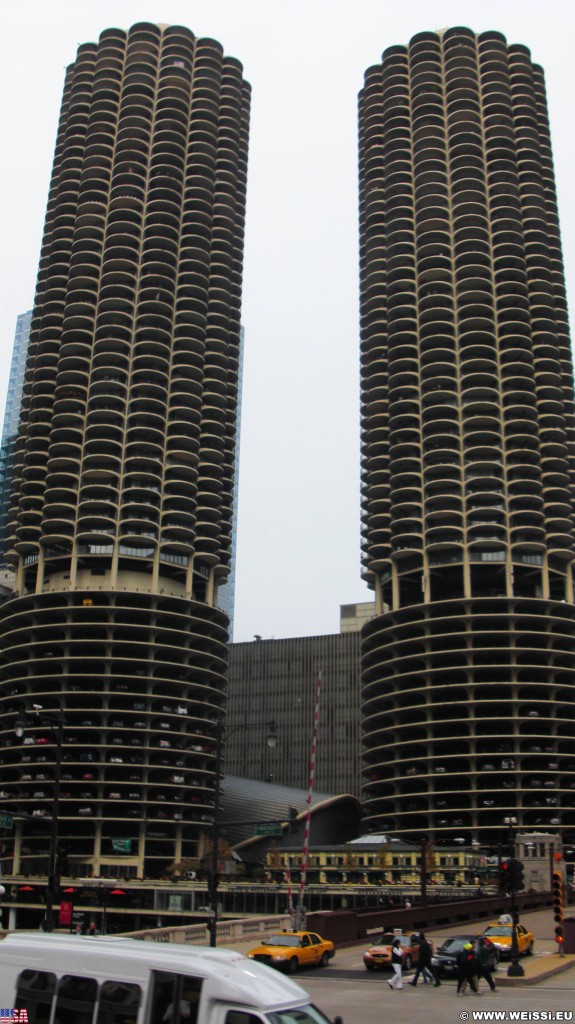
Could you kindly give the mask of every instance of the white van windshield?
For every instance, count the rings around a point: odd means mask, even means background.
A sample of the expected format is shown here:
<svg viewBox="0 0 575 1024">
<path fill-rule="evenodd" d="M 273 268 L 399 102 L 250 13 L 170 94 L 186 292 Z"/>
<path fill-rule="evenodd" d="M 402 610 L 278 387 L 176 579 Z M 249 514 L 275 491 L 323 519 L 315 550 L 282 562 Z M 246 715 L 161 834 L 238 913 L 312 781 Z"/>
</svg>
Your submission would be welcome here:
<svg viewBox="0 0 575 1024">
<path fill-rule="evenodd" d="M 311 1004 L 294 1009 L 272 1012 L 268 1012 L 266 1016 L 271 1024 L 330 1024 L 329 1020 L 321 1011 Z"/>
</svg>

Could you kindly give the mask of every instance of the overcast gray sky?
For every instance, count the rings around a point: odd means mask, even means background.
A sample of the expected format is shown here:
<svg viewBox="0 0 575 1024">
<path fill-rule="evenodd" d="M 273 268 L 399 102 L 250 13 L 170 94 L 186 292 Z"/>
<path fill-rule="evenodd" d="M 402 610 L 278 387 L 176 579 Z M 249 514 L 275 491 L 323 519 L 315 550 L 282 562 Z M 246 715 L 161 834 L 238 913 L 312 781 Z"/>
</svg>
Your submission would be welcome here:
<svg viewBox="0 0 575 1024">
<path fill-rule="evenodd" d="M 365 69 L 377 62 L 388 45 L 407 42 L 416 32 L 456 25 L 504 31 L 509 41 L 527 44 L 546 73 L 569 295 L 575 274 L 574 15 L 561 0 L 485 0 L 481 2 L 401 0 L 142 0 L 25 0 L 2 5 L 3 51 L 0 65 L 2 246 L 0 288 L 0 407 L 3 411 L 16 316 L 32 305 L 44 213 L 65 66 L 74 59 L 78 44 L 95 39 L 105 27 L 127 27 L 138 21 L 185 24 L 197 35 L 218 38 L 227 53 L 240 59 L 253 87 L 243 311 L 246 334 L 243 398 L 235 640 L 338 632 L 340 604 L 371 598 L 360 577 L 356 104 Z"/>
</svg>

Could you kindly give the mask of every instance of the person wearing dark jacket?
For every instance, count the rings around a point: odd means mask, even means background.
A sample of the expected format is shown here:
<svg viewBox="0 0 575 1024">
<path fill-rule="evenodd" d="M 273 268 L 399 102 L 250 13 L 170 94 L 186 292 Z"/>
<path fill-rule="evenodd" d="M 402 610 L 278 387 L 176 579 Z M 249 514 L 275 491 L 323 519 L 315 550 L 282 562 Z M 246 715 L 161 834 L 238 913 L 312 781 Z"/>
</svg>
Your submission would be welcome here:
<svg viewBox="0 0 575 1024">
<path fill-rule="evenodd" d="M 462 950 L 458 953 L 456 961 L 459 973 L 456 995 L 464 994 L 468 984 L 474 993 L 478 995 L 478 990 L 476 982 L 476 978 L 478 970 L 478 962 L 474 951 L 473 944 L 469 942 L 465 944 Z"/>
<path fill-rule="evenodd" d="M 492 944 L 490 940 L 487 936 L 480 936 L 476 945 L 478 965 L 478 978 L 484 977 L 492 991 L 497 991 L 496 986 L 491 973 L 491 969 L 489 965 L 490 959 L 490 955 Z"/>
<path fill-rule="evenodd" d="M 432 959 L 433 949 L 431 944 L 423 931 L 419 933 L 418 942 L 419 952 L 416 972 L 413 979 L 409 984 L 416 987 L 420 972 L 423 977 L 423 983 L 427 984 L 429 979 L 434 982 L 435 988 L 441 984 L 432 965 Z"/>
</svg>

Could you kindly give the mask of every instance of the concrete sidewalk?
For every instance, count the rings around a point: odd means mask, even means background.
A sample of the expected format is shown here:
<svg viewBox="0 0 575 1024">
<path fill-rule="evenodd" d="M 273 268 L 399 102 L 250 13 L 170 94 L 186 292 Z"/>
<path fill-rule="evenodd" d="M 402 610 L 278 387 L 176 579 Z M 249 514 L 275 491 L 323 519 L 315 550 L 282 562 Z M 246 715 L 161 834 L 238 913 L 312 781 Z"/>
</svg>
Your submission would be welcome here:
<svg viewBox="0 0 575 1024">
<path fill-rule="evenodd" d="M 508 965 L 507 961 L 501 962 L 496 977 L 496 983 L 498 987 L 506 987 L 530 985 L 535 985 L 544 980 L 569 969 L 575 965 L 575 954 L 567 954 L 562 957 L 555 953 L 550 953 L 537 956 L 522 957 L 520 961 L 525 973 L 523 977 L 508 977 L 507 972 Z"/>
</svg>

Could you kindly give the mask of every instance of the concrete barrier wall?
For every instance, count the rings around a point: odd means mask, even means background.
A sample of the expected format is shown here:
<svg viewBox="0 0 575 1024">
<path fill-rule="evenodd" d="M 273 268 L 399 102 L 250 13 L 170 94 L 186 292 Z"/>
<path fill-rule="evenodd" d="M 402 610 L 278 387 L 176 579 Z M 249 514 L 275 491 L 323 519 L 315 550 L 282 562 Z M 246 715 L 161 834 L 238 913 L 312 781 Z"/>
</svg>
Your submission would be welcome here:
<svg viewBox="0 0 575 1024">
<path fill-rule="evenodd" d="M 398 928 L 407 933 L 452 924 L 458 925 L 466 921 L 480 919 L 496 919 L 500 914 L 510 912 L 510 899 L 506 896 L 495 896 L 484 899 L 472 899 L 394 909 L 371 911 L 320 912 L 306 915 L 306 927 L 339 944 L 363 941 L 371 935 Z M 543 908 L 552 905 L 551 893 L 526 893 L 515 896 L 519 913 Z"/>
<path fill-rule="evenodd" d="M 217 921 L 217 946 L 248 940 L 256 940 L 260 937 L 291 927 L 291 918 L 286 915 L 271 917 L 249 918 Z M 204 946 L 209 945 L 210 938 L 208 930 L 205 924 L 195 924 L 195 925 L 149 929 L 126 933 L 122 933 L 123 937 L 155 942 L 200 945 Z"/>
</svg>

